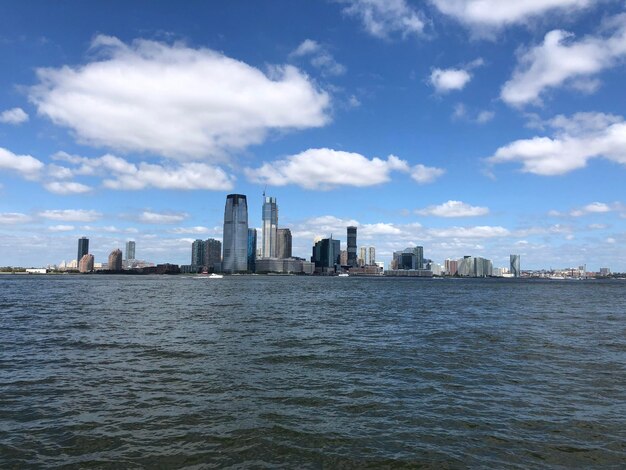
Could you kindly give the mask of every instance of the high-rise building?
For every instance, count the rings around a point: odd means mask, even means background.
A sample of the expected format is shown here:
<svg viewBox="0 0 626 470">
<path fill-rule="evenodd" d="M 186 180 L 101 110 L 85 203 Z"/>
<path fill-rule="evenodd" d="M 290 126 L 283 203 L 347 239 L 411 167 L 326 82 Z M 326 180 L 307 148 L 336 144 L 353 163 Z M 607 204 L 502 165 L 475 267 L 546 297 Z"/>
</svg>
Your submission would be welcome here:
<svg viewBox="0 0 626 470">
<path fill-rule="evenodd" d="M 367 257 L 367 251 L 366 247 L 361 247 L 360 249 L 360 253 L 358 261 L 358 265 L 360 266 L 364 266 L 367 264 L 367 260 L 366 255 Z"/>
<path fill-rule="evenodd" d="M 196 269 L 205 265 L 204 263 L 205 259 L 205 243 L 203 240 L 197 239 L 192 243 L 191 261 L 192 269 Z"/>
<path fill-rule="evenodd" d="M 252 228 L 248 228 L 247 249 L 247 270 L 252 273 L 256 272 L 256 261 L 257 239 L 257 230 Z"/>
<path fill-rule="evenodd" d="M 335 265 L 340 264 L 340 254 L 341 252 L 339 240 L 335 240 L 331 238 L 323 239 L 314 244 L 311 262 L 315 263 L 316 268 L 324 269 L 324 268 L 328 269 L 332 268 L 334 271 Z"/>
<path fill-rule="evenodd" d="M 357 227 L 353 226 L 349 226 L 347 229 L 347 243 L 348 261 L 348 265 L 352 267 L 356 267 L 358 263 L 357 262 Z"/>
<path fill-rule="evenodd" d="M 423 247 L 421 246 L 416 246 L 413 250 L 416 256 L 416 265 L 415 269 L 423 269 L 424 267 L 424 258 Z"/>
<path fill-rule="evenodd" d="M 516 278 L 521 276 L 521 268 L 520 255 L 512 255 L 514 254 L 510 255 L 510 272 L 512 276 Z"/>
<path fill-rule="evenodd" d="M 280 259 L 286 259 L 292 257 L 292 235 L 290 229 L 286 228 L 281 229 L 277 229 L 277 238 L 276 257 Z"/>
<path fill-rule="evenodd" d="M 78 264 L 78 268 L 80 273 L 85 273 L 92 272 L 94 269 L 94 256 L 91 254 L 86 254 L 81 257 L 81 258 Z"/>
<path fill-rule="evenodd" d="M 134 260 L 136 259 L 135 254 L 135 245 L 136 247 L 135 241 L 127 241 L 125 247 L 125 255 L 126 255 L 125 259 L 128 260 Z"/>
<path fill-rule="evenodd" d="M 456 275 L 458 272 L 458 261 L 456 260 L 450 259 L 446 259 L 445 262 L 445 271 L 447 275 L 452 276 Z"/>
<path fill-rule="evenodd" d="M 493 275 L 493 264 L 490 260 L 480 257 L 466 256 L 458 261 L 457 272 L 459 276 L 468 277 L 488 277 Z"/>
<path fill-rule="evenodd" d="M 117 272 L 122 270 L 122 251 L 119 249 L 114 249 L 110 254 L 108 258 L 108 268 L 109 270 Z"/>
<path fill-rule="evenodd" d="M 375 248 L 376 247 L 370 246 L 368 252 L 369 250 L 369 257 L 368 264 L 372 266 L 377 264 L 376 263 Z"/>
<path fill-rule="evenodd" d="M 264 201 L 262 211 L 262 258 L 273 258 L 277 257 L 276 252 L 277 228 L 278 222 L 278 211 L 276 199 L 275 197 L 264 197 Z"/>
<path fill-rule="evenodd" d="M 340 265 L 343 266 L 347 266 L 348 260 L 347 262 L 348 258 L 347 250 L 341 250 L 340 255 Z"/>
<path fill-rule="evenodd" d="M 78 240 L 78 244 L 77 263 L 81 261 L 84 255 L 88 254 L 89 250 L 89 239 L 83 236 L 84 237 L 79 238 Z"/>
<path fill-rule="evenodd" d="M 204 243 L 204 266 L 211 270 L 216 268 L 214 267 L 221 262 L 222 246 L 221 241 L 215 239 L 209 238 Z"/>
<path fill-rule="evenodd" d="M 226 200 L 224 217 L 223 240 L 223 271 L 229 273 L 246 272 L 248 259 L 247 255 L 248 247 L 248 220 L 247 199 L 245 195 L 237 194 L 229 194 Z"/>
</svg>

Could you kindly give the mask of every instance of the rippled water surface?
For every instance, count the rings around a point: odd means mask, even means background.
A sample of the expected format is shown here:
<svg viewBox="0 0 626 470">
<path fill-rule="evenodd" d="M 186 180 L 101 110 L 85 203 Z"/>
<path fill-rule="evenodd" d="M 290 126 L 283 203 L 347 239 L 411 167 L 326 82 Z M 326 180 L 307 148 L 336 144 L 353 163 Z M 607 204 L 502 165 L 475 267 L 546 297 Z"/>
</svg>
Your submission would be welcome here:
<svg viewBox="0 0 626 470">
<path fill-rule="evenodd" d="M 235 276 L 213 281 L 182 276 L 6 276 L 0 276 L 0 468 L 46 467 L 117 468 L 297 468 L 423 467 L 428 468 L 626 467 L 626 281 L 551 281 L 313 278 L 269 276 Z"/>
</svg>

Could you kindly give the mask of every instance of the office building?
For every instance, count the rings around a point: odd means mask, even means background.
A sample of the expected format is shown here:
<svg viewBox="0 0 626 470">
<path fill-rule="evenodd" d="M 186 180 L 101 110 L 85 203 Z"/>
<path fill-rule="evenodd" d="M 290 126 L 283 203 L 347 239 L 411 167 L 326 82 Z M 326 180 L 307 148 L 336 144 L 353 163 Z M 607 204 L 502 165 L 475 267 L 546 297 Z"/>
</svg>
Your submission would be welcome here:
<svg viewBox="0 0 626 470">
<path fill-rule="evenodd" d="M 110 254 L 108 258 L 108 270 L 117 272 L 122 271 L 122 251 L 119 249 L 114 249 Z"/>
<path fill-rule="evenodd" d="M 127 241 L 125 247 L 125 255 L 126 255 L 125 259 L 128 260 L 134 260 L 136 259 L 135 252 L 135 245 L 136 247 L 135 241 Z"/>
<path fill-rule="evenodd" d="M 343 266 L 347 266 L 348 262 L 348 255 L 347 250 L 341 250 L 340 255 L 340 265 Z"/>
<path fill-rule="evenodd" d="M 276 257 L 281 259 L 292 258 L 292 235 L 290 229 L 286 228 L 281 229 L 277 229 Z"/>
<path fill-rule="evenodd" d="M 191 259 L 191 263 L 192 267 L 199 268 L 204 267 L 205 255 L 205 242 L 197 238 L 192 244 Z"/>
<path fill-rule="evenodd" d="M 513 277 L 517 278 L 521 276 L 521 270 L 520 268 L 521 264 L 520 255 L 510 255 L 510 272 L 512 276 Z"/>
<path fill-rule="evenodd" d="M 446 259 L 445 262 L 445 273 L 450 276 L 453 276 L 457 274 L 458 270 L 458 260 Z"/>
<path fill-rule="evenodd" d="M 84 255 L 88 254 L 89 250 L 89 239 L 83 236 L 83 237 L 79 238 L 78 243 L 77 263 L 78 262 L 79 264 Z"/>
<path fill-rule="evenodd" d="M 353 226 L 349 226 L 347 229 L 347 239 L 348 265 L 355 268 L 358 264 L 357 257 L 357 227 Z"/>
<path fill-rule="evenodd" d="M 358 266 L 365 266 L 367 263 L 367 251 L 366 247 L 361 247 L 360 250 L 358 261 Z"/>
<path fill-rule="evenodd" d="M 340 263 L 340 241 L 331 238 L 323 239 L 314 244 L 311 262 L 315 263 L 316 270 L 318 270 L 322 272 L 335 271 L 335 266 Z"/>
<path fill-rule="evenodd" d="M 466 277 L 489 277 L 493 275 L 493 266 L 491 261 L 487 259 L 479 257 L 466 256 L 458 261 L 457 272 L 459 276 Z"/>
<path fill-rule="evenodd" d="M 209 238 L 204 243 L 204 266 L 209 270 L 216 270 L 216 265 L 217 267 L 221 263 L 222 245 L 221 241 L 215 239 Z"/>
<path fill-rule="evenodd" d="M 368 265 L 376 265 L 376 259 L 375 250 L 375 246 L 374 248 L 373 246 L 368 248 L 369 254 Z"/>
<path fill-rule="evenodd" d="M 248 228 L 248 235 L 247 244 L 248 242 L 247 251 L 247 270 L 252 273 L 256 272 L 256 262 L 257 240 L 257 229 Z"/>
<path fill-rule="evenodd" d="M 416 265 L 415 269 L 423 269 L 424 267 L 424 256 L 423 247 L 421 246 L 417 246 L 412 250 L 416 257 L 415 261 Z"/>
<path fill-rule="evenodd" d="M 277 198 L 264 196 L 264 201 L 262 211 L 262 258 L 273 258 L 277 257 L 276 248 L 278 217 L 278 211 L 276 199 Z"/>
<path fill-rule="evenodd" d="M 248 220 L 247 199 L 245 195 L 237 194 L 229 194 L 226 200 L 224 217 L 223 240 L 223 271 L 227 273 L 247 272 L 248 255 Z"/>
<path fill-rule="evenodd" d="M 88 273 L 93 271 L 94 269 L 94 256 L 91 254 L 86 254 L 81 257 L 81 258 L 78 264 L 78 268 L 80 273 Z"/>
</svg>

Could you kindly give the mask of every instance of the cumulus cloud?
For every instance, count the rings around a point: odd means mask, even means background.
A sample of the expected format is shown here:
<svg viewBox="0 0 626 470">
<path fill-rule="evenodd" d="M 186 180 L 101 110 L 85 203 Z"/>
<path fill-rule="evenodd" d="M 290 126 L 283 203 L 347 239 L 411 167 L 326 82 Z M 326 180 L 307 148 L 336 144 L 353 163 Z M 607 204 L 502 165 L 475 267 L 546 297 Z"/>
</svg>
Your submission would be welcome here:
<svg viewBox="0 0 626 470">
<path fill-rule="evenodd" d="M 32 221 L 31 217 L 25 214 L 21 213 L 0 213 L 0 224 L 5 224 L 9 225 L 26 223 Z"/>
<path fill-rule="evenodd" d="M 468 71 L 460 69 L 443 69 L 435 68 L 430 75 L 430 82 L 438 93 L 446 93 L 451 91 L 462 90 L 471 79 L 471 75 Z"/>
<path fill-rule="evenodd" d="M 370 159 L 360 154 L 324 148 L 310 149 L 287 158 L 269 163 L 265 163 L 258 169 L 245 168 L 245 173 L 250 181 L 258 183 L 279 186 L 295 184 L 307 189 L 316 189 L 327 190 L 342 186 L 350 186 L 363 187 L 376 185 L 388 182 L 392 171 L 410 172 L 413 178 L 420 183 L 430 182 L 437 176 L 436 172 L 442 170 L 430 168 L 420 165 L 411 168 L 407 162 L 393 155 L 388 156 L 386 160 L 375 157 Z"/>
<path fill-rule="evenodd" d="M 336 76 L 345 74 L 346 70 L 345 66 L 337 62 L 327 49 L 314 40 L 306 39 L 289 55 L 293 58 L 306 57 L 310 57 L 310 64 L 321 71 L 323 75 L 327 75 Z"/>
<path fill-rule="evenodd" d="M 179 227 L 169 230 L 169 233 L 178 234 L 196 234 L 200 235 L 202 234 L 217 233 L 222 229 L 214 228 L 212 229 L 207 227 L 201 226 L 196 226 L 192 227 Z"/>
<path fill-rule="evenodd" d="M 486 215 L 489 213 L 488 207 L 472 206 L 461 201 L 451 200 L 442 204 L 430 206 L 423 209 L 416 210 L 416 213 L 420 215 L 443 217 L 449 218 L 460 217 L 470 217 Z"/>
<path fill-rule="evenodd" d="M 62 195 L 73 194 L 83 194 L 91 191 L 93 189 L 91 187 L 77 182 L 59 181 L 55 181 L 44 184 L 45 189 L 53 193 Z"/>
<path fill-rule="evenodd" d="M 83 143 L 128 151 L 136 151 L 181 159 L 224 159 L 227 152 L 263 142 L 268 132 L 274 130 L 300 129 L 323 126 L 328 122 L 329 95 L 315 86 L 308 77 L 292 66 L 276 66 L 265 72 L 212 50 L 140 39 L 128 44 L 110 36 L 97 36 L 91 46 L 100 58 L 81 66 L 39 69 L 37 73 L 40 83 L 30 89 L 29 98 L 37 107 L 38 113 L 49 118 L 56 124 L 70 128 Z"/>
<path fill-rule="evenodd" d="M 569 117 L 559 115 L 547 124 L 554 129 L 554 135 L 550 137 L 535 137 L 528 139 L 518 140 L 499 148 L 487 161 L 492 164 L 512 162 L 518 162 L 522 164 L 522 171 L 542 175 L 554 175 L 563 174 L 586 166 L 588 160 L 595 158 L 604 158 L 626 166 L 626 124 L 620 116 L 608 115 L 600 113 L 579 113 Z"/>
<path fill-rule="evenodd" d="M 187 218 L 189 214 L 183 213 L 163 213 L 151 211 L 143 211 L 139 216 L 138 221 L 148 224 L 169 224 L 181 222 Z"/>
<path fill-rule="evenodd" d="M 94 210 L 83 210 L 68 209 L 64 210 L 48 210 L 37 213 L 40 217 L 51 220 L 64 221 L 89 222 L 95 221 L 101 218 L 102 214 Z"/>
<path fill-rule="evenodd" d="M 430 0 L 441 12 L 469 25 L 480 25 L 492 27 L 499 27 L 507 25 L 526 22 L 529 18 L 545 14 L 551 11 L 557 11 L 570 12 L 578 10 L 593 4 L 592 0 L 537 0 L 513 1 L 491 0 Z"/>
<path fill-rule="evenodd" d="M 500 226 L 477 226 L 473 227 L 454 227 L 438 229 L 431 229 L 431 232 L 438 237 L 449 238 L 470 238 L 474 239 L 486 238 L 505 237 L 511 234 L 509 230 Z"/>
<path fill-rule="evenodd" d="M 399 34 L 404 38 L 413 35 L 423 35 L 426 22 L 423 14 L 412 7 L 404 0 L 342 0 L 349 5 L 343 11 L 347 14 L 359 18 L 363 24 L 366 31 L 373 36 L 381 38 L 388 38 L 395 34 Z"/>
<path fill-rule="evenodd" d="M 0 169 L 10 170 L 18 173 L 22 176 L 28 179 L 35 179 L 39 176 L 41 171 L 44 167 L 43 163 L 37 159 L 29 155 L 17 155 L 6 149 L 0 147 Z"/>
<path fill-rule="evenodd" d="M 23 123 L 29 120 L 29 115 L 22 109 L 18 107 L 7 110 L 0 113 L 0 123 L 16 125 Z"/>
<path fill-rule="evenodd" d="M 434 167 L 430 167 L 420 164 L 416 165 L 410 170 L 411 178 L 420 184 L 426 184 L 430 183 L 434 181 L 445 173 L 445 169 Z"/>
<path fill-rule="evenodd" d="M 71 225 L 67 225 L 59 224 L 59 225 L 48 226 L 48 231 L 55 232 L 66 232 L 75 230 L 75 227 Z"/>
<path fill-rule="evenodd" d="M 569 83 L 579 90 L 594 92 L 599 83 L 592 77 L 603 70 L 614 66 L 626 56 L 626 13 L 609 20 L 604 29 L 609 35 L 588 36 L 576 41 L 573 34 L 560 30 L 554 30 L 547 33 L 542 44 L 529 49 L 520 56 L 517 67 L 510 80 L 505 83 L 501 91 L 501 97 L 508 105 L 521 106 L 531 103 L 540 104 L 542 94 L 547 90 Z"/>
</svg>

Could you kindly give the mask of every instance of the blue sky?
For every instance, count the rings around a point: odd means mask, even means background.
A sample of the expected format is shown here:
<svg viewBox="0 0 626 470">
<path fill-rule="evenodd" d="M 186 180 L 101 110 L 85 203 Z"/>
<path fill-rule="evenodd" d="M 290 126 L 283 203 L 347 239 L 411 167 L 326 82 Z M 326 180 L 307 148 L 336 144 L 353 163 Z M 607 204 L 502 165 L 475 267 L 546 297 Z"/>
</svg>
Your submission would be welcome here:
<svg viewBox="0 0 626 470">
<path fill-rule="evenodd" d="M 137 257 L 156 262 L 189 263 L 192 239 L 221 238 L 225 195 L 232 192 L 247 194 L 251 226 L 261 226 L 262 189 L 279 200 L 279 226 L 293 230 L 295 255 L 309 256 L 314 237 L 333 235 L 345 242 L 345 226 L 358 225 L 358 246 L 376 246 L 378 259 L 388 261 L 393 251 L 420 244 L 435 262 L 467 255 L 490 257 L 496 266 L 508 266 L 509 253 L 522 254 L 522 269 L 579 266 L 626 271 L 626 199 L 623 184 L 626 173 L 626 3 L 621 0 L 540 0 L 524 2 L 489 0 L 389 0 L 303 1 L 262 2 L 2 2 L 0 12 L 0 265 L 39 266 L 75 258 L 77 237 L 88 236 L 97 262 L 130 239 L 137 241 Z"/>
</svg>

